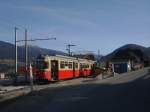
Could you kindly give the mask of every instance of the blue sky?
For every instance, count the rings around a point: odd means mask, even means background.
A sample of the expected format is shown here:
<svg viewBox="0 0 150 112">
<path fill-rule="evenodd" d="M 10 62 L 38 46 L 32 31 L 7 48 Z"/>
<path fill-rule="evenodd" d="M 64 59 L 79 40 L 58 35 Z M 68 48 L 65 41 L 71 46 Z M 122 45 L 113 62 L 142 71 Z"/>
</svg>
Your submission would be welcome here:
<svg viewBox="0 0 150 112">
<path fill-rule="evenodd" d="M 73 48 L 73 51 L 90 51 L 97 52 L 98 49 L 100 49 L 101 54 L 107 54 L 111 52 L 117 48 L 125 44 L 132 44 L 130 43 L 142 45 L 148 47 L 150 46 L 150 0 L 0 0 L 0 40 L 7 41 L 13 43 L 14 41 L 14 25 L 19 27 L 18 35 L 19 33 L 19 39 L 23 39 L 24 33 L 24 28 L 28 28 L 29 38 L 45 38 L 53 36 L 56 36 L 57 40 L 45 41 L 41 41 L 31 42 L 29 43 L 33 45 L 37 45 L 41 47 L 65 51 L 67 43 L 76 44 L 77 46 Z"/>
</svg>

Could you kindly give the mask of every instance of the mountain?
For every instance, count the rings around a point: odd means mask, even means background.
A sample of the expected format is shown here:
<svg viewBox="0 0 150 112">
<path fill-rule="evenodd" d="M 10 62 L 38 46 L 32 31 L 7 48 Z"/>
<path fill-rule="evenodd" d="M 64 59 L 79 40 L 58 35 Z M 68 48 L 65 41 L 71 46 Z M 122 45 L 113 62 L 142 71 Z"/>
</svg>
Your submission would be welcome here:
<svg viewBox="0 0 150 112">
<path fill-rule="evenodd" d="M 148 47 L 146 52 L 148 53 L 146 54 L 150 56 L 150 47 Z"/>
<path fill-rule="evenodd" d="M 77 54 L 73 56 L 76 57 L 86 59 L 93 60 L 94 62 L 95 58 L 95 55 L 91 53 L 89 54 Z"/>
<path fill-rule="evenodd" d="M 66 53 L 60 51 L 49 49 L 42 48 L 35 46 L 28 46 L 28 50 L 29 60 L 31 60 L 33 58 L 37 57 L 37 56 L 42 54 L 45 55 L 56 55 L 54 54 L 62 55 L 66 55 Z M 0 42 L 0 59 L 9 59 L 13 60 L 15 57 L 15 45 L 7 42 L 1 41 Z M 18 46 L 18 60 L 20 61 L 24 61 L 25 59 L 25 47 L 23 46 Z"/>
<path fill-rule="evenodd" d="M 15 46 L 12 44 L 6 42 L 0 41 L 0 59 L 13 59 L 13 58 L 15 54 L 14 49 L 15 51 Z"/>
<path fill-rule="evenodd" d="M 113 60 L 111 59 L 115 59 L 122 58 L 120 59 L 124 58 L 129 59 L 133 59 L 137 61 L 141 61 L 150 60 L 150 47 L 148 48 L 138 45 L 134 44 L 129 44 L 125 45 L 117 49 L 111 53 L 107 55 L 102 57 L 101 60 L 101 62 L 107 62 Z"/>
</svg>

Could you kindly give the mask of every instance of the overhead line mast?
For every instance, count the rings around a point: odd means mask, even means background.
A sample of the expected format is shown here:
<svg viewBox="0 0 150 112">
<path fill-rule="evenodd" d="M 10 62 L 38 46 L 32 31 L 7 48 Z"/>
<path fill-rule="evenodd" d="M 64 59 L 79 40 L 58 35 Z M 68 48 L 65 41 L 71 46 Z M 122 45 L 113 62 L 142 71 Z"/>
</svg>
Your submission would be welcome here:
<svg viewBox="0 0 150 112">
<path fill-rule="evenodd" d="M 67 47 L 66 51 L 67 50 L 68 51 L 68 55 L 71 56 L 71 47 L 75 46 L 77 45 L 72 44 L 68 44 Z"/>
<path fill-rule="evenodd" d="M 16 52 L 16 56 L 15 61 L 16 59 L 15 64 L 16 62 L 16 66 L 15 69 L 16 67 L 15 74 L 15 82 L 17 82 L 17 65 L 18 67 L 17 62 L 17 43 L 20 42 L 25 42 L 25 70 L 26 72 L 25 79 L 27 82 L 27 76 L 28 62 L 28 41 L 37 41 L 41 40 L 39 41 L 43 40 L 41 41 L 46 40 L 55 40 L 57 39 L 53 37 L 51 38 L 40 38 L 32 39 L 28 39 L 27 33 L 27 29 L 25 29 L 25 40 L 18 40 L 17 37 L 17 29 L 15 26 L 15 42 L 16 50 L 15 50 Z"/>
<path fill-rule="evenodd" d="M 14 83 L 18 82 L 17 81 L 18 70 L 17 68 L 18 64 L 17 66 L 18 56 L 17 48 L 18 34 L 17 32 L 18 28 L 16 26 L 14 32 L 15 30 L 15 78 Z"/>
</svg>

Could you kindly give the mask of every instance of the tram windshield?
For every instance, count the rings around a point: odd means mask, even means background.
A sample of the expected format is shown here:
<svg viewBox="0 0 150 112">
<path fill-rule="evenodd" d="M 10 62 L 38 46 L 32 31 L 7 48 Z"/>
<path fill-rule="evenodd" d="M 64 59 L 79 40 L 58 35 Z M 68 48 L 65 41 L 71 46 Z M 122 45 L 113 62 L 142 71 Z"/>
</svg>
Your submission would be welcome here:
<svg viewBox="0 0 150 112">
<path fill-rule="evenodd" d="M 46 62 L 42 60 L 37 60 L 36 63 L 36 68 L 39 69 L 47 69 L 48 67 L 48 62 Z"/>
</svg>

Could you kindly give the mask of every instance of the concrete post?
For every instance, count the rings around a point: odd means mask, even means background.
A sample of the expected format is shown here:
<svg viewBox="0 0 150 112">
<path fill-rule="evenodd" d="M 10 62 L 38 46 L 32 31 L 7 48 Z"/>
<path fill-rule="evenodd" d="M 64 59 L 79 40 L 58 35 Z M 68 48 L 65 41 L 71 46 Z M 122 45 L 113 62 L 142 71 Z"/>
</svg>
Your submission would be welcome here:
<svg viewBox="0 0 150 112">
<path fill-rule="evenodd" d="M 14 82 L 16 85 L 18 76 L 18 71 L 17 66 L 18 68 L 17 62 L 18 58 L 17 47 L 17 42 L 18 38 L 17 29 L 19 29 L 15 27 L 15 78 Z"/>
<path fill-rule="evenodd" d="M 33 89 L 33 74 L 32 65 L 30 63 L 30 69 L 29 67 L 30 71 L 29 69 L 30 73 L 30 88 L 32 93 Z"/>
</svg>

